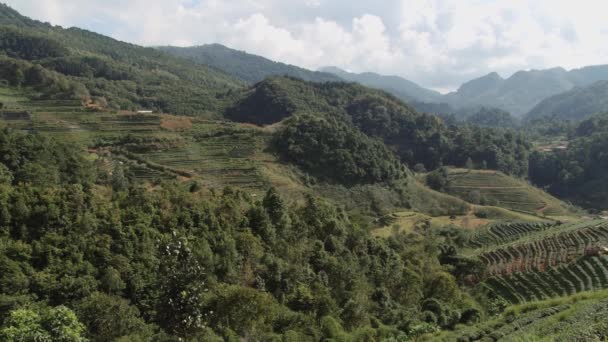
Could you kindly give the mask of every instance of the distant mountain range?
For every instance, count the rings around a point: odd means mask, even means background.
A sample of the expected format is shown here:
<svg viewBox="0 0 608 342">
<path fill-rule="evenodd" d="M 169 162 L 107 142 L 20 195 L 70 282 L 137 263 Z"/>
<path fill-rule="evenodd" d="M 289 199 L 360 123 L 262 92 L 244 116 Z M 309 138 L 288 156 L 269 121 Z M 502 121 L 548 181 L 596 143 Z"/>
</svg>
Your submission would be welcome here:
<svg viewBox="0 0 608 342">
<path fill-rule="evenodd" d="M 523 116 L 541 102 L 549 97 L 572 90 L 575 87 L 585 87 L 601 80 L 608 80 L 608 65 L 587 67 L 568 71 L 562 68 L 556 68 L 543 70 L 520 71 L 505 80 L 495 72 L 463 84 L 456 92 L 448 94 L 444 97 L 444 101 L 457 108 L 475 105 L 482 105 L 496 107 L 507 111 L 518 117 Z"/>
<path fill-rule="evenodd" d="M 385 76 L 369 72 L 358 74 L 345 71 L 336 67 L 324 67 L 319 70 L 333 74 L 345 80 L 362 84 L 366 86 L 384 90 L 406 101 L 428 102 L 435 103 L 441 101 L 442 95 L 436 91 L 427 89 L 413 82 L 398 76 Z"/>
<path fill-rule="evenodd" d="M 505 79 L 495 72 L 465 83 L 455 92 L 444 95 L 422 87 L 413 82 L 394 76 L 384 76 L 372 73 L 355 74 L 346 72 L 334 67 L 321 68 L 321 70 L 332 73 L 346 80 L 357 82 L 367 86 L 382 89 L 410 103 L 418 109 L 424 111 L 428 110 L 442 114 L 453 113 L 460 117 L 465 117 L 476 111 L 481 107 L 499 109 L 510 113 L 517 117 L 523 117 L 536 106 L 546 99 L 572 90 L 576 87 L 587 87 L 601 80 L 608 80 L 608 65 L 600 65 L 567 71 L 562 68 L 557 68 L 542 70 L 520 71 Z M 542 116 L 555 114 L 543 112 Z M 591 91 L 589 96 L 598 93 Z M 601 105 L 596 108 L 601 109 Z"/>
<path fill-rule="evenodd" d="M 556 68 L 541 70 L 519 71 L 506 79 L 494 72 L 464 83 L 457 91 L 443 95 L 436 91 L 428 89 L 402 77 L 382 75 L 370 72 L 362 73 L 352 73 L 336 67 L 325 67 L 316 72 L 296 66 L 273 61 L 263 57 L 236 50 L 217 44 L 183 48 L 166 46 L 157 48 L 173 55 L 186 58 L 196 63 L 206 65 L 229 74 L 242 81 L 252 84 L 273 76 L 289 76 L 313 82 L 337 82 L 341 81 L 356 82 L 366 86 L 383 90 L 407 102 L 420 111 L 439 114 L 454 114 L 457 118 L 464 119 L 479 112 L 480 108 L 488 109 L 488 112 L 506 111 L 518 118 L 536 118 L 546 116 L 556 116 L 562 118 L 581 119 L 600 111 L 608 110 L 608 106 L 604 106 L 603 85 L 597 81 L 608 81 L 608 65 L 591 66 L 569 71 L 562 68 Z"/>
</svg>

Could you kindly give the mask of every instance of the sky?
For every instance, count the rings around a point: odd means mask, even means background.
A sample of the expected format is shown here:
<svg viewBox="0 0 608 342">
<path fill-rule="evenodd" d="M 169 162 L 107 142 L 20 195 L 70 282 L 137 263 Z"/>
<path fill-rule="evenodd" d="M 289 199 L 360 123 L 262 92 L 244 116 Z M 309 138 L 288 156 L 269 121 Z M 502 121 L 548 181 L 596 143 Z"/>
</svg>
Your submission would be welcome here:
<svg viewBox="0 0 608 342">
<path fill-rule="evenodd" d="M 371 1 L 349 0 L 11 0 L 3 1 L 28 17 L 66 27 L 76 26 L 104 34 L 120 40 L 147 46 L 168 45 L 186 46 L 218 43 L 275 60 L 315 70 L 324 66 L 336 66 L 352 72 L 370 71 L 390 75 L 402 76 L 423 86 L 444 92 L 457 89 L 459 85 L 469 80 L 495 71 L 506 77 L 519 70 L 542 69 L 560 66 L 568 69 L 597 64 L 608 64 L 608 0 L 379 0 Z"/>
</svg>

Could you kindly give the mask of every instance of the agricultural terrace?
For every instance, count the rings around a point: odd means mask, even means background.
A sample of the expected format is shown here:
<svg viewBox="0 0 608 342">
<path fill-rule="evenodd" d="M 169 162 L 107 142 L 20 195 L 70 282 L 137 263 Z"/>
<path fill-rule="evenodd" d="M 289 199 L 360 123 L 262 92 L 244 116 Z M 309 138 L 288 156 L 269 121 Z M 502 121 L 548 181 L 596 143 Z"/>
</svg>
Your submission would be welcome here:
<svg viewBox="0 0 608 342">
<path fill-rule="evenodd" d="M 501 207 L 530 214 L 542 216 L 548 216 L 563 215 L 567 213 L 561 201 L 538 189 L 521 180 L 516 179 L 498 171 L 482 170 L 450 169 L 448 176 L 448 184 L 445 190 L 450 194 L 469 201 L 474 197 L 478 197 L 481 204 Z"/>
</svg>

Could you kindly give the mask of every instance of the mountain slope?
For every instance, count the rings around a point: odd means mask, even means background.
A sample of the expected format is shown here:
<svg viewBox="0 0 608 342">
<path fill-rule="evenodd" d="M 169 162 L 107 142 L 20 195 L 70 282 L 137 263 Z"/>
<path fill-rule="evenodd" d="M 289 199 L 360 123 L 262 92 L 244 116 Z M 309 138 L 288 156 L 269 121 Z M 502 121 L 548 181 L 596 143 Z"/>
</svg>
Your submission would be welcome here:
<svg viewBox="0 0 608 342">
<path fill-rule="evenodd" d="M 302 79 L 308 81 L 319 82 L 340 81 L 340 78 L 328 73 L 312 71 L 292 65 L 272 61 L 263 57 L 232 49 L 219 44 L 207 45 L 183 48 L 170 46 L 158 47 L 158 49 L 167 52 L 176 56 L 186 58 L 203 65 L 207 65 L 216 68 L 234 76 L 248 83 L 255 83 L 271 76 L 283 76 L 285 75 Z"/>
<path fill-rule="evenodd" d="M 571 120 L 575 121 L 585 119 L 594 114 L 608 111 L 608 81 L 599 81 L 587 87 L 577 87 L 569 91 L 551 97 L 544 100 L 536 106 L 526 115 L 525 119 L 530 120 L 539 119 L 543 117 L 554 117 L 558 119 Z"/>
<path fill-rule="evenodd" d="M 335 67 L 326 67 L 321 69 L 322 71 L 334 74 L 342 79 L 359 83 L 366 86 L 383 90 L 392 94 L 407 102 L 415 101 L 422 102 L 438 102 L 441 97 L 440 93 L 422 87 L 413 82 L 397 76 L 386 76 L 373 73 L 365 73 L 357 74 L 348 72 Z"/>
<path fill-rule="evenodd" d="M 452 128 L 447 126 L 437 116 L 418 113 L 415 109 L 388 93 L 368 88 L 355 83 L 311 83 L 292 78 L 277 77 L 268 79 L 240 92 L 234 92 L 233 105 L 226 110 L 226 116 L 234 121 L 265 125 L 276 124 L 291 116 L 309 114 L 334 118 L 354 126 L 367 135 L 381 140 L 395 152 L 402 162 L 413 168 L 418 163 L 431 170 L 443 165 L 452 165 L 463 166 L 469 158 L 481 166 L 485 160 L 489 169 L 499 168 L 508 174 L 525 175 L 527 171 L 527 152 L 530 146 L 524 137 L 512 131 L 473 127 Z"/>
<path fill-rule="evenodd" d="M 154 49 L 141 47 L 77 28 L 66 29 L 38 22 L 22 16 L 7 6 L 0 4 L 0 47 L 6 54 L 3 60 L 4 65 L 14 65 L 16 61 L 26 60 L 34 66 L 38 73 L 57 72 L 66 77 L 72 82 L 84 86 L 89 94 L 74 94 L 83 101 L 97 100 L 112 107 L 123 109 L 147 108 L 180 114 L 202 114 L 217 111 L 222 101 L 217 95 L 239 87 L 243 84 L 226 73 L 185 60 Z M 25 80 L 32 84 L 36 79 Z"/>
</svg>

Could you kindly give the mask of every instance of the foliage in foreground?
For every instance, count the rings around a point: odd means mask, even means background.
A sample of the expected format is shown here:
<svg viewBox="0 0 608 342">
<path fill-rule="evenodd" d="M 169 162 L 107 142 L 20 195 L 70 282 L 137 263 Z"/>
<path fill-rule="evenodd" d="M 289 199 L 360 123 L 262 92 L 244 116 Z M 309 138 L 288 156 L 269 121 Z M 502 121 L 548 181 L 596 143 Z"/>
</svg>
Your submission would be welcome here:
<svg viewBox="0 0 608 342">
<path fill-rule="evenodd" d="M 0 325 L 2 333 L 26 338 L 23 326 L 32 326 L 43 335 L 56 332 L 47 328 L 58 320 L 46 317 L 58 312 L 68 318 L 59 320 L 69 342 L 85 338 L 96 341 L 127 340 L 165 340 L 177 337 L 202 340 L 248 338 L 254 340 L 273 340 L 282 335 L 288 340 L 317 340 L 327 338 L 354 340 L 377 339 L 404 336 L 446 327 L 472 319 L 477 306 L 459 288 L 454 277 L 439 264 L 434 238 L 400 234 L 386 240 L 373 238 L 367 229 L 352 223 L 345 212 L 321 200 L 310 197 L 302 205 L 289 206 L 272 190 L 259 202 L 245 193 L 228 189 L 221 194 L 192 193 L 188 184 L 169 183 L 150 190 L 122 178 L 123 173 L 97 170 L 77 150 L 45 138 L 2 130 L 0 134 L 0 149 L 9 156 L 2 160 L 2 179 L 0 187 Z M 45 170 L 50 170 L 48 178 L 40 177 Z"/>
</svg>

